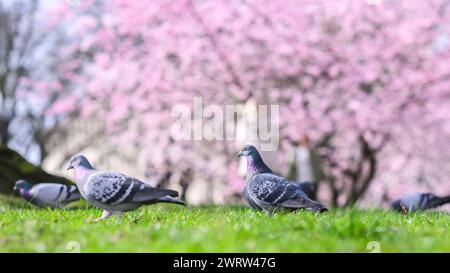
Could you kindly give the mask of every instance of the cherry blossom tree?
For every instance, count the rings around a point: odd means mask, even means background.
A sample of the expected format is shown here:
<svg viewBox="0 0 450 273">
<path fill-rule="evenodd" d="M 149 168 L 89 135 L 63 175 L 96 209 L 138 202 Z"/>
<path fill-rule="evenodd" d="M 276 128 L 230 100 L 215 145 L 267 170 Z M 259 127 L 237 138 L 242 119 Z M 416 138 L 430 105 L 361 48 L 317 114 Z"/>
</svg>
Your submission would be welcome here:
<svg viewBox="0 0 450 273">
<path fill-rule="evenodd" d="M 364 196 L 372 203 L 384 197 L 392 198 L 409 190 L 433 189 L 437 193 L 448 191 L 450 146 L 450 0 L 416 1 L 396 0 L 340 1 L 312 0 L 260 1 L 217 0 L 213 1 L 179 0 L 135 1 L 113 0 L 106 3 L 80 0 L 80 5 L 61 4 L 53 12 L 51 26 L 66 28 L 73 38 L 73 43 L 58 52 L 60 58 L 66 59 L 78 52 L 89 58 L 74 58 L 60 66 L 62 80 L 71 84 L 47 114 L 61 117 L 75 113 L 106 120 L 106 131 L 118 145 L 133 145 L 141 148 L 150 168 L 162 172 L 171 172 L 175 169 L 228 185 L 229 192 L 242 190 L 243 180 L 235 174 L 237 168 L 235 156 L 237 151 L 232 141 L 176 141 L 170 129 L 174 121 L 171 111 L 175 105 L 184 104 L 193 108 L 193 97 L 201 97 L 204 104 L 244 104 L 251 98 L 263 105 L 280 105 L 280 129 L 281 145 L 277 152 L 279 165 L 277 171 L 283 172 L 288 163 L 286 154 L 300 134 L 307 133 L 319 151 L 326 176 L 320 185 L 321 196 L 333 205 L 351 205 Z"/>
</svg>

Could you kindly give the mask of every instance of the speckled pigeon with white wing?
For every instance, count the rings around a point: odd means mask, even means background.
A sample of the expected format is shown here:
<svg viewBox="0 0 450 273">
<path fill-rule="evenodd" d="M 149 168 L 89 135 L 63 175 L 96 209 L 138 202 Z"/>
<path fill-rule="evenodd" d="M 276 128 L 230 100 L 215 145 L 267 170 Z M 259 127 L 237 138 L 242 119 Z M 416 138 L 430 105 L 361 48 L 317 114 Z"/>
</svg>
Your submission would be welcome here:
<svg viewBox="0 0 450 273">
<path fill-rule="evenodd" d="M 14 191 L 18 193 L 26 200 L 32 204 L 38 207 L 42 207 L 61 208 L 71 202 L 79 200 L 81 197 L 80 193 L 75 185 L 67 185 L 55 183 L 41 183 L 33 185 L 28 182 L 24 180 L 18 180 L 15 184 Z"/>
<path fill-rule="evenodd" d="M 152 187 L 135 178 L 119 173 L 96 170 L 90 163 L 86 157 L 82 155 L 74 155 L 71 159 L 67 169 L 74 169 L 75 180 L 82 195 L 86 200 L 98 208 L 103 209 L 103 215 L 95 221 L 100 221 L 109 217 L 115 213 L 120 218 L 123 212 L 133 210 L 143 205 L 145 205 L 163 202 L 185 205 L 182 201 L 172 198 L 178 196 L 178 192 L 173 190 L 157 188 Z"/>
<path fill-rule="evenodd" d="M 325 206 L 318 202 L 311 200 L 301 189 L 298 185 L 290 183 L 282 177 L 273 173 L 271 169 L 264 163 L 259 153 L 255 147 L 251 145 L 245 145 L 238 155 L 247 157 L 247 184 L 244 194 L 244 198 L 252 208 L 266 211 L 270 216 L 278 207 L 290 210 L 305 209 L 317 212 L 323 212 L 327 210 Z"/>
</svg>

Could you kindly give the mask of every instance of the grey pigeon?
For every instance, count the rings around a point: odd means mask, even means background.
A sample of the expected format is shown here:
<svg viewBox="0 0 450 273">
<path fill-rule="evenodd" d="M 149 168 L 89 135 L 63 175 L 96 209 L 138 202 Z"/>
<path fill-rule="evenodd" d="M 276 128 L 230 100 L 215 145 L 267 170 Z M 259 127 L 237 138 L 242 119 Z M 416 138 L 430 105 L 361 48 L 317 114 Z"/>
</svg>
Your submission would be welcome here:
<svg viewBox="0 0 450 273">
<path fill-rule="evenodd" d="M 42 183 L 33 185 L 24 180 L 18 180 L 15 184 L 14 191 L 18 193 L 26 200 L 38 207 L 42 207 L 61 208 L 73 201 L 78 201 L 81 197 L 80 193 L 75 185 L 68 185 L 53 183 Z"/>
<path fill-rule="evenodd" d="M 282 177 L 273 173 L 271 169 L 264 163 L 259 153 L 255 147 L 251 145 L 245 145 L 238 155 L 238 157 L 243 156 L 247 157 L 247 184 L 244 194 L 244 198 L 252 208 L 266 211 L 270 216 L 279 207 L 290 210 L 305 209 L 317 212 L 323 212 L 327 210 L 325 206 L 318 202 L 311 200 L 301 189 L 297 184 L 290 183 Z"/>
<path fill-rule="evenodd" d="M 411 212 L 420 211 L 435 208 L 445 204 L 450 203 L 450 196 L 439 197 L 432 193 L 412 193 L 404 196 L 397 200 L 396 200 L 391 203 L 391 208 L 397 211 L 406 213 Z"/>
<path fill-rule="evenodd" d="M 178 192 L 173 190 L 157 188 L 152 187 L 136 179 L 120 173 L 103 171 L 97 170 L 91 165 L 86 157 L 82 155 L 76 155 L 71 158 L 67 170 L 74 169 L 75 181 L 83 197 L 90 203 L 103 210 L 103 215 L 95 221 L 102 221 L 115 213 L 120 219 L 123 212 L 134 210 L 142 205 L 145 205 L 163 202 L 185 205 L 184 203 L 174 198 L 178 196 Z"/>
</svg>

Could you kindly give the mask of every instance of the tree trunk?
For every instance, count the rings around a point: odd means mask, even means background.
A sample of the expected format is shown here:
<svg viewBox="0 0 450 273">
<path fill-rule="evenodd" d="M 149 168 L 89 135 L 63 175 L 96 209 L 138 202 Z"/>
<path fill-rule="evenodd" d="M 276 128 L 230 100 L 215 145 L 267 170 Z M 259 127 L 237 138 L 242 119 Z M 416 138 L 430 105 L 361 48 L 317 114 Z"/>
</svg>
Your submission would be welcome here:
<svg viewBox="0 0 450 273">
<path fill-rule="evenodd" d="M 345 206 L 349 206 L 354 204 L 358 199 L 362 197 L 368 188 L 374 177 L 376 173 L 377 162 L 376 159 L 377 149 L 372 148 L 362 135 L 359 139 L 361 148 L 361 157 L 358 166 L 354 171 L 350 171 L 348 176 L 350 177 L 351 181 L 351 188 Z"/>
<path fill-rule="evenodd" d="M 8 144 L 10 137 L 8 127 L 9 129 L 9 125 L 10 121 L 4 118 L 1 118 L 0 116 L 0 145 L 6 146 Z"/>
<path fill-rule="evenodd" d="M 5 146 L 0 146 L 0 193 L 11 193 L 15 182 L 20 179 L 24 179 L 33 184 L 41 182 L 57 183 L 70 184 L 70 180 L 65 178 L 49 174 L 42 169 L 30 163 L 24 159 L 21 155 Z"/>
</svg>

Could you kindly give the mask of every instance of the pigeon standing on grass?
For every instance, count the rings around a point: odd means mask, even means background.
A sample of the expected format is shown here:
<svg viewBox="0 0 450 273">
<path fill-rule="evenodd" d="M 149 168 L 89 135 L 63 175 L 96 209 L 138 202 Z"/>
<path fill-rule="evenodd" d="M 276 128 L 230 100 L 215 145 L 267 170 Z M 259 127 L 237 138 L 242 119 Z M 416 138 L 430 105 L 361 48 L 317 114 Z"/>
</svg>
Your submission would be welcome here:
<svg viewBox="0 0 450 273">
<path fill-rule="evenodd" d="M 18 193 L 26 200 L 34 205 L 38 207 L 42 207 L 61 208 L 73 201 L 78 201 L 81 197 L 80 193 L 75 185 L 68 185 L 53 183 L 41 183 L 33 186 L 33 185 L 24 180 L 18 180 L 15 184 L 14 191 Z"/>
<path fill-rule="evenodd" d="M 432 193 L 413 193 L 406 195 L 399 199 L 392 202 L 391 204 L 391 208 L 398 211 L 405 213 L 431 209 L 445 204 L 450 203 L 450 196 L 446 196 L 442 197 L 437 196 Z"/>
<path fill-rule="evenodd" d="M 185 205 L 184 203 L 174 198 L 178 196 L 178 192 L 173 190 L 157 188 L 152 187 L 136 179 L 120 173 L 112 172 L 108 172 L 97 170 L 91 165 L 85 156 L 81 155 L 76 155 L 71 158 L 67 170 L 74 169 L 75 180 L 82 195 L 86 200 L 98 208 L 103 209 L 103 215 L 94 221 L 100 221 L 106 219 L 115 213 L 120 219 L 123 212 L 133 210 L 143 205 L 145 205 L 163 202 Z"/>
<path fill-rule="evenodd" d="M 238 157 L 243 156 L 247 157 L 247 184 L 244 194 L 244 198 L 252 208 L 266 211 L 270 216 L 279 207 L 291 210 L 304 209 L 316 212 L 323 212 L 327 210 L 325 206 L 318 202 L 311 200 L 301 189 L 298 185 L 290 183 L 284 178 L 273 173 L 271 169 L 264 163 L 259 153 L 255 147 L 251 145 L 245 145 L 238 155 Z"/>
</svg>

